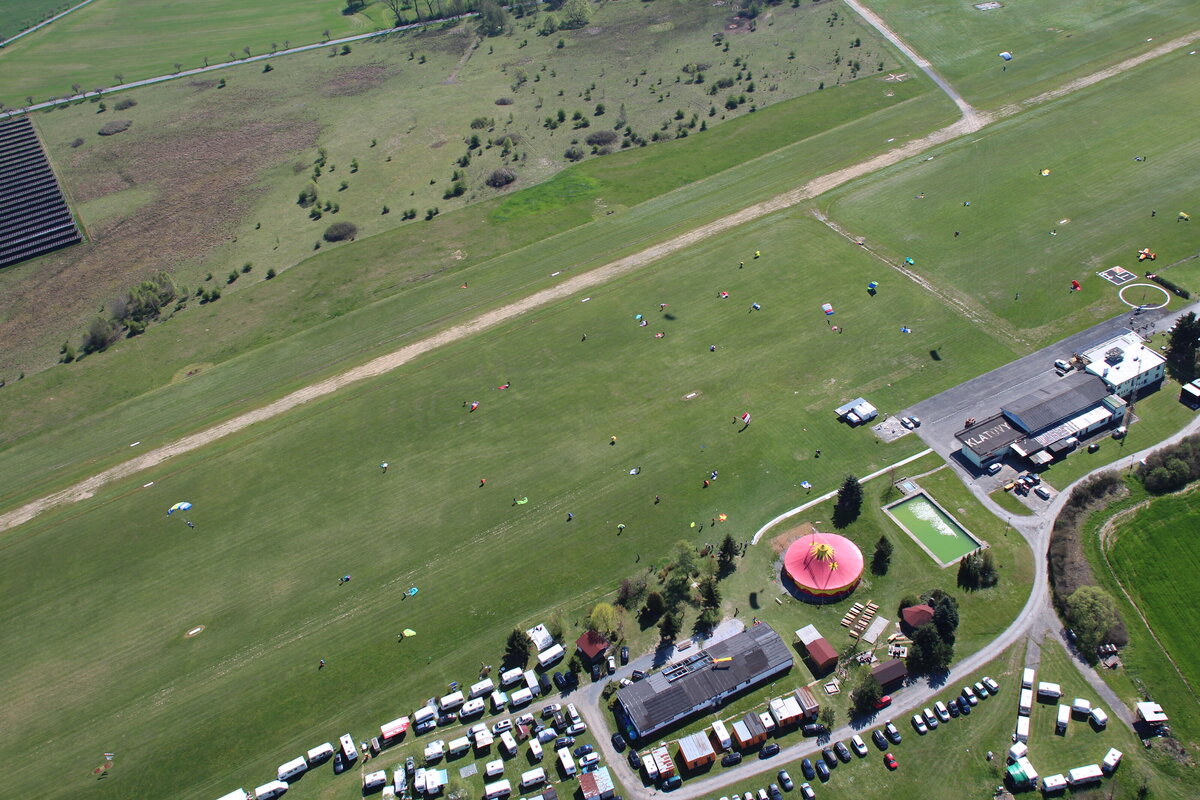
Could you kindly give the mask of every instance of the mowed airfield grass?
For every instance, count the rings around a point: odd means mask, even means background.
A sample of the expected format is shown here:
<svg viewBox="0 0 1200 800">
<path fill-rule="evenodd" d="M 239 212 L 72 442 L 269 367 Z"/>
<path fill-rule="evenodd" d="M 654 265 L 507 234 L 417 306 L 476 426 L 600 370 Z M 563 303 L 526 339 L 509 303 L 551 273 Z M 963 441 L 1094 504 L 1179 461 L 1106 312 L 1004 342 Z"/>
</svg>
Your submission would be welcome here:
<svg viewBox="0 0 1200 800">
<path fill-rule="evenodd" d="M 820 260 L 836 240 L 817 222 L 797 213 L 776 215 L 669 259 L 662 266 L 554 307 L 176 461 L 78 506 L 56 510 L 9 534 L 0 548 L 6 603 L 0 644 L 10 660 L 0 684 L 6 703 L 0 751 L 14 792 L 69 793 L 91 785 L 96 753 L 120 751 L 121 767 L 94 790 L 101 796 L 172 793 L 197 798 L 270 777 L 281 759 L 348 730 L 363 734 L 498 658 L 511 626 L 541 620 L 557 606 L 575 612 L 688 536 L 690 522 L 728 513 L 728 532 L 746 540 L 763 520 L 800 501 L 799 480 L 832 489 L 849 470 L 865 473 L 917 451 L 915 438 L 883 446 L 866 430 L 851 431 L 833 421 L 832 407 L 861 389 L 887 410 L 973 374 L 1012 355 L 909 284 L 890 280 L 876 299 L 864 292 L 876 266 L 850 247 L 831 271 Z M 922 320 L 946 334 L 941 361 L 929 360 L 930 338 L 897 333 L 899 318 Z M 831 334 L 818 304 L 833 301 L 847 334 Z M 194 502 L 192 530 L 165 509 L 179 500 Z M 47 758 L 71 780 L 46 785 Z M 747 410 L 755 420 L 742 434 L 730 419 Z M 404 626 L 418 630 L 417 638 L 396 643 Z M 721 475 L 708 490 L 700 484 L 713 468 Z M 420 595 L 402 602 L 402 590 L 414 584 Z M 203 624 L 204 634 L 185 640 L 187 629 Z"/>
<path fill-rule="evenodd" d="M 1186 0 L 1059 0 L 1050 4 L 1033 0 L 1003 0 L 999 9 L 979 10 L 975 3 L 958 0 L 873 0 L 868 4 L 917 52 L 926 58 L 971 103 L 990 109 L 1055 88 L 1072 78 L 1087 74 L 1159 45 L 1162 41 L 1200 29 L 1200 6 Z M 1013 61 L 1005 62 L 998 55 L 1005 51 L 1013 53 Z"/>
<path fill-rule="evenodd" d="M 1200 226 L 1176 221 L 1177 211 L 1190 209 L 1195 199 L 1192 177 L 1200 168 L 1200 144 L 1192 133 L 1200 119 L 1199 95 L 1200 59 L 1182 53 L 1105 82 L 1053 106 L 997 125 L 931 153 L 932 160 L 914 169 L 909 165 L 837 192 L 825 201 L 831 217 L 896 260 L 913 256 L 916 271 L 944 289 L 971 298 L 1031 345 L 1043 345 L 1126 308 L 1115 287 L 1095 274 L 1118 264 L 1139 274 L 1195 254 L 1200 245 Z M 1159 253 L 1155 265 L 1137 263 L 1136 252 L 1146 246 Z M 1165 109 L 1148 125 L 1147 109 Z M 1150 289 L 1146 302 L 1159 302 L 1159 293 Z M 1083 291 L 1070 292 L 1072 279 L 1080 281 Z M 1142 290 L 1133 290 L 1131 302 L 1141 302 Z"/>
</svg>

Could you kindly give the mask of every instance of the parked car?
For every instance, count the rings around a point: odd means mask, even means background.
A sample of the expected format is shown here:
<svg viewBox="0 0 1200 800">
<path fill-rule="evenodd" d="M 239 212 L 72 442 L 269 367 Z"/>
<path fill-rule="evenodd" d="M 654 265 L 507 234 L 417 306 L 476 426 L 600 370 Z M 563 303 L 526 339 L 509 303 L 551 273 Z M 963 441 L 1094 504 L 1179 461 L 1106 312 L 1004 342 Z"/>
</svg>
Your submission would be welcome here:
<svg viewBox="0 0 1200 800">
<path fill-rule="evenodd" d="M 822 749 L 822 756 L 826 764 L 831 767 L 837 767 L 837 757 L 832 747 L 826 747 Z"/>
<path fill-rule="evenodd" d="M 586 755 L 594 750 L 593 746 L 589 744 L 584 744 L 575 748 L 573 752 L 577 758 Z"/>
<path fill-rule="evenodd" d="M 633 681 L 631 679 L 622 677 L 619 682 L 621 687 L 632 685 Z"/>
<path fill-rule="evenodd" d="M 890 695 L 884 695 L 875 702 L 874 707 L 876 709 L 882 709 L 888 707 L 892 703 L 892 699 Z"/>
<path fill-rule="evenodd" d="M 851 739 L 851 746 L 856 754 L 860 757 L 865 757 L 868 753 L 867 747 L 861 736 L 855 734 Z"/>
<path fill-rule="evenodd" d="M 986 699 L 989 695 L 987 690 L 980 681 L 978 681 L 973 684 L 974 691 L 980 699 Z"/>
<path fill-rule="evenodd" d="M 747 791 L 743 794 L 743 800 L 755 800 L 755 796 L 753 792 Z"/>
<path fill-rule="evenodd" d="M 621 665 L 627 665 L 629 661 L 629 650 L 628 646 L 622 646 L 620 653 Z"/>
<path fill-rule="evenodd" d="M 676 775 L 668 778 L 661 783 L 660 788 L 664 791 L 672 791 L 680 786 L 682 782 L 681 778 Z"/>
<path fill-rule="evenodd" d="M 1066 361 L 1062 359 L 1056 359 L 1053 364 L 1055 369 L 1063 373 L 1069 372 L 1072 368 L 1070 364 Z"/>
<path fill-rule="evenodd" d="M 772 757 L 776 755 L 780 752 L 780 746 L 776 743 L 772 742 L 763 746 L 759 751 L 758 756 L 760 759 L 764 759 Z"/>
<path fill-rule="evenodd" d="M 1044 487 L 1040 486 L 1036 486 L 1034 489 L 1034 493 L 1040 498 L 1044 500 L 1050 500 L 1050 494 Z"/>
<path fill-rule="evenodd" d="M 964 686 L 961 695 L 971 706 L 978 705 L 978 698 L 973 689 L 969 686 Z"/>
<path fill-rule="evenodd" d="M 805 736 L 821 736 L 828 733 L 828 729 L 825 725 L 818 723 L 811 723 L 803 726 L 802 729 L 802 734 Z"/>
<path fill-rule="evenodd" d="M 920 714 L 914 714 L 911 721 L 914 728 L 919 734 L 923 735 L 927 733 L 928 729 L 924 720 Z"/>
<path fill-rule="evenodd" d="M 641 758 L 639 753 L 632 748 L 627 755 L 627 760 L 631 769 L 635 771 L 635 772 L 641 768 Z"/>
<path fill-rule="evenodd" d="M 900 732 L 896 727 L 891 720 L 885 721 L 884 729 L 887 736 L 890 741 L 895 744 L 901 743 L 902 739 Z"/>
<path fill-rule="evenodd" d="M 805 782 L 800 785 L 799 789 L 804 800 L 815 800 L 816 795 L 809 783 Z"/>
<path fill-rule="evenodd" d="M 647 677 L 647 673 L 640 670 L 635 670 L 631 674 L 631 678 L 635 683 Z"/>
<path fill-rule="evenodd" d="M 909 416 L 908 419 L 911 425 L 914 429 L 921 426 L 921 421 L 918 417 L 914 416 Z"/>
<path fill-rule="evenodd" d="M 579 722 L 573 724 L 567 728 L 565 732 L 567 735 L 574 736 L 581 734 L 587 730 L 587 724 L 583 722 Z"/>
<path fill-rule="evenodd" d="M 508 719 L 504 719 L 494 723 L 492 730 L 494 734 L 498 735 L 505 731 L 510 730 L 513 726 L 512 720 Z"/>
<path fill-rule="evenodd" d="M 987 469 L 987 474 L 991 475 L 995 475 L 1001 471 L 1002 467 L 1001 463 L 997 462 L 990 465 Z"/>
<path fill-rule="evenodd" d="M 578 764 L 580 768 L 589 771 L 598 764 L 601 758 L 599 754 L 594 752 L 585 755 L 579 759 Z"/>
<path fill-rule="evenodd" d="M 949 715 L 953 718 L 957 718 L 960 714 L 958 704 L 955 698 L 952 698 L 947 707 Z"/>
<path fill-rule="evenodd" d="M 934 709 L 938 719 L 942 722 L 949 721 L 950 717 L 947 707 L 942 701 L 937 701 L 934 706 Z"/>
<path fill-rule="evenodd" d="M 999 690 L 999 684 L 990 677 L 984 676 L 981 681 L 991 694 L 997 694 Z"/>
<path fill-rule="evenodd" d="M 763 788 L 759 788 L 757 794 L 758 800 L 769 800 L 768 795 L 767 789 Z"/>
<path fill-rule="evenodd" d="M 787 770 L 781 769 L 778 773 L 779 782 L 784 791 L 792 791 L 794 787 L 794 784 Z"/>
<path fill-rule="evenodd" d="M 570 747 L 574 745 L 575 741 L 574 736 L 562 736 L 555 740 L 555 745 L 554 749 L 560 749 L 564 747 Z"/>
<path fill-rule="evenodd" d="M 894 770 L 898 768 L 898 763 L 893 754 L 889 752 L 885 754 L 884 759 L 885 764 L 889 770 Z"/>
<path fill-rule="evenodd" d="M 553 717 L 554 713 L 561 710 L 561 704 L 553 703 L 546 706 L 542 709 L 541 715 L 543 719 L 549 719 Z"/>
<path fill-rule="evenodd" d="M 615 658 L 612 656 L 607 657 L 607 671 L 609 675 L 615 673 L 617 667 Z"/>
<path fill-rule="evenodd" d="M 779 786 L 775 783 L 771 783 L 768 788 L 768 794 L 771 800 L 783 800 L 783 796 Z"/>
<path fill-rule="evenodd" d="M 405 759 L 405 770 L 408 775 L 411 776 L 415 773 L 415 761 L 413 757 L 410 756 Z"/>
<path fill-rule="evenodd" d="M 914 427 L 909 418 L 911 417 L 905 416 L 900 418 L 900 422 L 903 427 L 910 430 Z"/>
<path fill-rule="evenodd" d="M 839 759 L 847 763 L 851 760 L 851 754 L 849 749 L 844 742 L 839 741 L 834 746 L 835 751 Z"/>
<path fill-rule="evenodd" d="M 924 716 L 927 727 L 931 730 L 936 729 L 939 724 L 938 718 L 928 706 L 923 711 Z"/>
<path fill-rule="evenodd" d="M 517 717 L 514 724 L 531 726 L 535 724 L 535 719 L 532 713 L 526 713 Z"/>
<path fill-rule="evenodd" d="M 593 681 L 599 681 L 601 676 L 601 666 L 598 662 L 591 665 L 591 674 Z"/>
<path fill-rule="evenodd" d="M 819 779 L 823 782 L 827 782 L 830 777 L 830 771 L 824 761 L 818 761 L 816 764 L 816 772 Z"/>
<path fill-rule="evenodd" d="M 560 691 L 565 691 L 567 688 L 567 681 L 562 672 L 560 671 L 555 671 L 552 676 L 554 684 Z"/>
<path fill-rule="evenodd" d="M 740 764 L 743 758 L 742 754 L 738 752 L 731 752 L 724 755 L 721 760 L 722 766 L 729 767 Z"/>
<path fill-rule="evenodd" d="M 810 780 L 815 777 L 815 772 L 812 761 L 808 758 L 804 758 L 801 763 L 801 770 L 805 778 Z"/>
<path fill-rule="evenodd" d="M 882 731 L 877 729 L 872 732 L 872 738 L 875 745 L 881 750 L 886 750 L 888 742 Z"/>
<path fill-rule="evenodd" d="M 614 733 L 611 737 L 611 742 L 615 750 L 619 753 L 624 752 L 627 746 L 627 743 L 624 737 L 619 733 Z"/>
<path fill-rule="evenodd" d="M 957 698 L 957 702 L 960 712 L 964 715 L 969 715 L 971 712 L 971 706 L 965 697 L 961 696 Z"/>
<path fill-rule="evenodd" d="M 453 713 L 448 713 L 439 715 L 436 721 L 438 726 L 445 726 L 453 724 L 458 720 L 457 714 Z"/>
</svg>

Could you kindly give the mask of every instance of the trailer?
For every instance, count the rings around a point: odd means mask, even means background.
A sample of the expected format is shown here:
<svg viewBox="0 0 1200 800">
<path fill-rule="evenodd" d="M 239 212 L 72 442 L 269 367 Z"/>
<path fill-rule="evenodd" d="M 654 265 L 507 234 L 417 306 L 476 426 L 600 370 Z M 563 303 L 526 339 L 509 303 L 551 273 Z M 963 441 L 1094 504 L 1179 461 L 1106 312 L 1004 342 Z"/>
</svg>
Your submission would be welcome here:
<svg viewBox="0 0 1200 800">
<path fill-rule="evenodd" d="M 1123 755 L 1122 752 L 1114 748 L 1110 748 L 1101 763 L 1101 768 L 1105 774 L 1111 775 L 1116 769 L 1120 762 Z"/>
<path fill-rule="evenodd" d="M 500 676 L 500 683 L 501 687 L 507 687 L 516 683 L 523 678 L 523 670 L 519 668 L 512 668 L 512 669 L 502 672 Z"/>
<path fill-rule="evenodd" d="M 1064 790 L 1068 784 L 1066 778 L 1061 774 L 1046 776 L 1042 781 L 1042 788 L 1045 793 L 1050 793 Z"/>
<path fill-rule="evenodd" d="M 538 786 L 546 782 L 546 776 L 544 768 L 539 767 L 523 773 L 521 777 L 520 787 L 524 790 Z"/>
<path fill-rule="evenodd" d="M 1094 707 L 1090 714 L 1092 723 L 1098 728 L 1102 728 L 1106 727 L 1108 721 L 1108 717 L 1105 711 L 1099 707 Z"/>
<path fill-rule="evenodd" d="M 511 795 L 511 786 L 508 780 L 502 780 L 487 784 L 484 786 L 484 794 L 485 800 L 497 800 Z"/>
<path fill-rule="evenodd" d="M 1056 729 L 1056 733 L 1064 733 L 1068 726 L 1071 715 L 1071 706 L 1064 704 L 1059 704 L 1057 708 Z"/>
<path fill-rule="evenodd" d="M 460 707 L 464 704 L 466 699 L 461 691 L 454 691 L 442 697 L 438 700 L 438 708 L 443 711 L 448 711 L 456 709 Z"/>
<path fill-rule="evenodd" d="M 717 719 L 711 726 L 713 737 L 719 745 L 721 749 L 726 751 L 731 749 L 732 745 L 732 740 L 723 722 Z"/>
<path fill-rule="evenodd" d="M 1015 737 L 1017 742 L 1024 743 L 1028 742 L 1030 727 L 1030 718 L 1027 716 L 1018 716 L 1015 729 Z"/>
<path fill-rule="evenodd" d="M 343 735 L 339 738 L 339 742 L 343 758 L 347 761 L 355 761 L 358 757 L 358 752 L 357 747 L 352 736 L 348 733 Z"/>
<path fill-rule="evenodd" d="M 277 780 L 288 781 L 303 774 L 308 768 L 308 763 L 304 757 L 299 757 L 280 765 L 277 769 Z"/>
<path fill-rule="evenodd" d="M 1033 688 L 1035 677 L 1035 671 L 1031 668 L 1025 668 L 1023 672 L 1021 688 Z"/>
<path fill-rule="evenodd" d="M 1021 690 L 1020 696 L 1018 714 L 1028 716 L 1031 712 L 1033 701 L 1033 691 L 1027 688 Z"/>
<path fill-rule="evenodd" d="M 1099 765 L 1093 764 L 1070 770 L 1067 775 L 1067 781 L 1070 786 L 1076 787 L 1100 781 L 1105 774 Z"/>
<path fill-rule="evenodd" d="M 1048 699 L 1057 699 L 1063 696 L 1063 692 L 1059 684 L 1050 682 L 1039 682 L 1037 692 L 1039 699 L 1045 698 Z"/>
<path fill-rule="evenodd" d="M 576 766 L 569 749 L 565 747 L 557 750 L 557 757 L 561 768 L 564 774 L 569 777 L 575 775 L 577 771 Z"/>
<path fill-rule="evenodd" d="M 495 687 L 493 680 L 489 678 L 480 681 L 472 685 L 469 690 L 469 698 L 472 699 L 482 697 L 494 691 Z"/>
</svg>

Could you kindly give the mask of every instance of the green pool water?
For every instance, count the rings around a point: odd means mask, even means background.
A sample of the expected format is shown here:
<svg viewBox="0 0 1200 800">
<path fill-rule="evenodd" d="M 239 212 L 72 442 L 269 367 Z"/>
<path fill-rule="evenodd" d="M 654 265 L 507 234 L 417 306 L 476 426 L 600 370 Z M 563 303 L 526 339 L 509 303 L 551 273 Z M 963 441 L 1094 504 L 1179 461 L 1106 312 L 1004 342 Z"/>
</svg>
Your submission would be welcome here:
<svg viewBox="0 0 1200 800">
<path fill-rule="evenodd" d="M 942 564 L 948 564 L 980 547 L 981 543 L 972 536 L 923 493 L 919 493 L 887 507 L 887 511 L 900 526 L 916 539 Z"/>
</svg>

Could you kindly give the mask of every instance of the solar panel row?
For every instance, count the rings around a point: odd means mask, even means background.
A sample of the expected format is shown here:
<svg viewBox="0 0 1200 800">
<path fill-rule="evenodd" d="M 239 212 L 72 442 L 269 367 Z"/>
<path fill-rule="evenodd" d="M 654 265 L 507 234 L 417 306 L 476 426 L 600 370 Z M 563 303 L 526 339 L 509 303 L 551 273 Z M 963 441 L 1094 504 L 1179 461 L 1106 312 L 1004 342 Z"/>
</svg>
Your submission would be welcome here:
<svg viewBox="0 0 1200 800">
<path fill-rule="evenodd" d="M 82 241 L 82 237 L 30 120 L 26 116 L 0 125 L 0 268 Z"/>
</svg>

